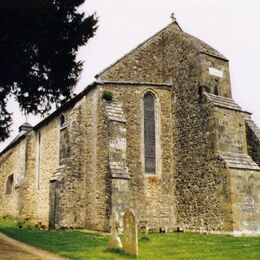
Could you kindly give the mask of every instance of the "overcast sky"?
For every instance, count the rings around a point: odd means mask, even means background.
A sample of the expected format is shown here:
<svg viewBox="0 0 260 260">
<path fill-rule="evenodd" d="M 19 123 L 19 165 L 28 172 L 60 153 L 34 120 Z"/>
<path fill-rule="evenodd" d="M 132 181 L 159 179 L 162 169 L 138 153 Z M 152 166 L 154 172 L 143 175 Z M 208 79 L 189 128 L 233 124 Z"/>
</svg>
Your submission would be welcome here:
<svg viewBox="0 0 260 260">
<path fill-rule="evenodd" d="M 220 52 L 229 59 L 232 90 L 234 100 L 244 109 L 253 113 L 253 118 L 260 127 L 260 0 L 195 0 L 197 1 L 188 0 L 86 0 L 86 3 L 80 8 L 88 14 L 96 12 L 99 19 L 99 27 L 95 37 L 84 47 L 79 51 L 79 59 L 85 60 L 84 70 L 78 83 L 76 90 L 77 93 L 94 80 L 94 76 L 103 69 L 171 22 L 170 15 L 174 12 L 178 22 L 183 30 L 199 38 L 209 44 Z M 9 102 L 8 109 L 14 113 L 14 121 L 13 130 L 11 138 L 4 143 L 0 144 L 0 150 L 17 134 L 19 125 L 25 121 L 25 117 L 20 114 L 18 109 L 14 102 Z M 41 119 L 34 117 L 29 117 L 28 121 L 34 125 Z"/>
</svg>

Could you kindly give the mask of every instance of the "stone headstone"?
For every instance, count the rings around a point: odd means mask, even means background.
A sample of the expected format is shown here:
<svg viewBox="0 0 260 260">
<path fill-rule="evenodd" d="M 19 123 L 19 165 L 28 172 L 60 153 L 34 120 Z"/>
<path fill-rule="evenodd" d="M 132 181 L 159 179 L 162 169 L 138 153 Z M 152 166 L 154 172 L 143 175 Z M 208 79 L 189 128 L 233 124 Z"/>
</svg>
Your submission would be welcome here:
<svg viewBox="0 0 260 260">
<path fill-rule="evenodd" d="M 138 238 L 137 227 L 136 218 L 132 210 L 131 209 L 127 209 L 123 217 L 123 221 L 124 237 L 124 242 L 123 246 L 125 253 L 127 253 L 131 255 L 138 256 Z"/>
<path fill-rule="evenodd" d="M 122 247 L 122 243 L 120 237 L 118 235 L 118 228 L 119 224 L 116 220 L 112 220 L 112 228 L 111 237 L 108 243 L 108 247 L 114 249 L 121 249 Z"/>
</svg>

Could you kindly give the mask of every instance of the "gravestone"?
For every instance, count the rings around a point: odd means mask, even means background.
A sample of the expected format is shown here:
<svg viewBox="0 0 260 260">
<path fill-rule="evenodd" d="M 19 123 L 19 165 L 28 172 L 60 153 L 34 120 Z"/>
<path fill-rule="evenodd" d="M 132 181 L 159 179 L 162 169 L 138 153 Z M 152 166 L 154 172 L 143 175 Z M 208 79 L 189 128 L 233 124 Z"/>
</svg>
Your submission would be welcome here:
<svg viewBox="0 0 260 260">
<path fill-rule="evenodd" d="M 127 253 L 131 255 L 138 256 L 138 236 L 137 229 L 136 218 L 132 210 L 131 209 L 127 209 L 123 217 L 123 221 L 124 237 L 124 245 L 123 243 L 125 253 Z"/>
<path fill-rule="evenodd" d="M 115 220 L 113 218 L 112 223 L 112 232 L 111 237 L 108 243 L 108 247 L 114 249 L 121 249 L 122 247 L 122 243 L 120 237 L 118 235 L 118 229 L 119 223 Z"/>
</svg>

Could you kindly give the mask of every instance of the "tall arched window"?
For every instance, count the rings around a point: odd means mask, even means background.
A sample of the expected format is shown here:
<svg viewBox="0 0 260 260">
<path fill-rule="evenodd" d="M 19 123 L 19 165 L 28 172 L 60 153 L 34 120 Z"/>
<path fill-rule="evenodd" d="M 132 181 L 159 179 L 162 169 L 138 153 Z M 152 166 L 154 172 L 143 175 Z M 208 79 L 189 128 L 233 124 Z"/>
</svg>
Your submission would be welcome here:
<svg viewBox="0 0 260 260">
<path fill-rule="evenodd" d="M 143 100 L 144 122 L 144 157 L 145 169 L 145 173 L 154 174 L 156 173 L 156 138 L 155 127 L 156 129 L 155 120 L 155 98 L 153 94 L 149 92 L 144 95 Z"/>
</svg>

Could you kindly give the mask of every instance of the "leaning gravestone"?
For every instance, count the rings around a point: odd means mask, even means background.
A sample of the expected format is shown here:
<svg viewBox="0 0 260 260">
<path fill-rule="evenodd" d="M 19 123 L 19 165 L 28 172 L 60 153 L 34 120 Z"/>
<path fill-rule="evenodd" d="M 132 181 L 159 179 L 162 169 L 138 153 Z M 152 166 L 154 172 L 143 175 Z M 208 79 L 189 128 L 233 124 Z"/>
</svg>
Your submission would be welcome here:
<svg viewBox="0 0 260 260">
<path fill-rule="evenodd" d="M 113 219 L 112 222 L 112 232 L 111 237 L 108 243 L 108 247 L 114 249 L 121 249 L 122 247 L 122 243 L 120 237 L 118 235 L 118 225 L 119 225 L 117 221 Z"/>
<path fill-rule="evenodd" d="M 124 237 L 124 245 L 123 243 L 124 251 L 127 253 L 131 255 L 138 256 L 138 239 L 136 219 L 134 214 L 132 210 L 131 209 L 127 209 L 123 217 L 123 221 Z"/>
</svg>

